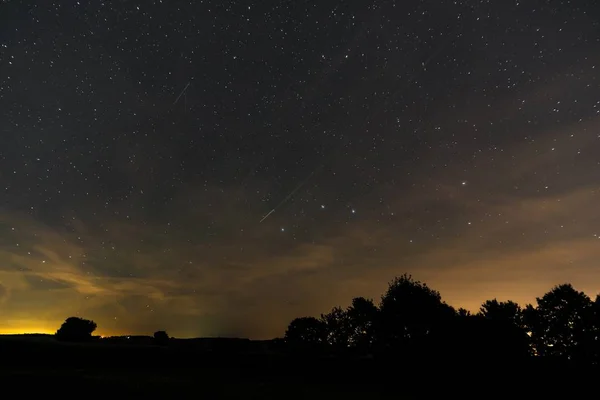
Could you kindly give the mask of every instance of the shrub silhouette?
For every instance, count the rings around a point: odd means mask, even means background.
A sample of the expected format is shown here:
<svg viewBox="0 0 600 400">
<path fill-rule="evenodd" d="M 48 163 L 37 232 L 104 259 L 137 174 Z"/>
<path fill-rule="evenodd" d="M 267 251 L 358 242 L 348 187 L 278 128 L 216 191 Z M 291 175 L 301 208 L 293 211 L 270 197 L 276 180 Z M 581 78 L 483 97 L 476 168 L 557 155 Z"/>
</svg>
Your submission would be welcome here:
<svg viewBox="0 0 600 400">
<path fill-rule="evenodd" d="M 296 349 L 315 350 L 323 347 L 327 341 L 327 325 L 323 321 L 313 317 L 301 317 L 292 320 L 287 329 L 284 338 L 286 344 Z"/>
<path fill-rule="evenodd" d="M 77 317 L 68 317 L 58 330 L 55 335 L 56 338 L 61 341 L 74 342 L 79 342 L 90 341 L 92 338 L 92 334 L 97 327 L 96 323 L 90 320 Z"/>
<path fill-rule="evenodd" d="M 158 331 L 153 334 L 154 342 L 154 343 L 161 346 L 165 346 L 168 345 L 170 339 L 166 331 Z"/>
</svg>

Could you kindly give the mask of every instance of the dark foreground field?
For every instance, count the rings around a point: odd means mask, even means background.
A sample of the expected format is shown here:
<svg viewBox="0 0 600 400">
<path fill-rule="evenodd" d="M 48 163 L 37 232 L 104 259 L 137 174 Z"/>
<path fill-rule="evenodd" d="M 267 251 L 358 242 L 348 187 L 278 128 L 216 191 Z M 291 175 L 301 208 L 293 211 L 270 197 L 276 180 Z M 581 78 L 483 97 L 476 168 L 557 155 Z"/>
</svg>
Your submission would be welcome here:
<svg viewBox="0 0 600 400">
<path fill-rule="evenodd" d="M 35 395 L 44 394 L 52 395 L 61 393 L 65 395 L 70 392 L 75 396 L 75 389 L 87 392 L 86 396 L 130 396 L 154 398 L 158 396 L 165 398 L 176 398 L 227 399 L 321 399 L 344 398 L 348 399 L 383 398 L 399 398 L 386 396 L 383 390 L 367 385 L 356 385 L 348 386 L 307 381 L 301 377 L 271 378 L 267 376 L 260 378 L 255 377 L 251 379 L 232 374 L 227 370 L 208 370 L 204 368 L 195 368 L 153 371 L 146 370 L 85 368 L 81 369 L 42 369 L 32 368 L 12 371 L 2 378 L 9 380 L 9 386 L 17 387 L 21 395 Z"/>
<path fill-rule="evenodd" d="M 595 392 L 591 385 L 595 380 L 596 372 L 534 362 L 525 362 L 518 365 L 500 365 L 456 359 L 435 362 L 430 360 L 411 361 L 395 358 L 380 360 L 264 354 L 232 354 L 146 346 L 126 346 L 99 344 L 62 344 L 49 341 L 0 340 L 0 352 L 2 359 L 0 377 L 3 393 L 10 389 L 20 396 L 52 396 L 92 398 L 130 396 L 137 398 L 267 399 L 434 399 L 451 397 L 468 398 L 556 399 Z"/>
</svg>

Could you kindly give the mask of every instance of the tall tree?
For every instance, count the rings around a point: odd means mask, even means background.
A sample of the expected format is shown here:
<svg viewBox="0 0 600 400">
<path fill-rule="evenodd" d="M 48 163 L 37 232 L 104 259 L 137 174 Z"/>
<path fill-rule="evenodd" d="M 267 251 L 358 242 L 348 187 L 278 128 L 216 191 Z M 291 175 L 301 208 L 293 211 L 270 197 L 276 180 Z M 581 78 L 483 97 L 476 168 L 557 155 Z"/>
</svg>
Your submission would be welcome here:
<svg viewBox="0 0 600 400">
<path fill-rule="evenodd" d="M 339 307 L 335 307 L 327 314 L 321 314 L 321 320 L 324 325 L 326 332 L 326 343 L 331 346 L 338 349 L 346 349 L 349 347 L 351 330 L 350 320 L 346 311 Z"/>
<path fill-rule="evenodd" d="M 481 306 L 478 315 L 491 320 L 501 322 L 508 322 L 513 324 L 518 327 L 523 327 L 523 316 L 521 307 L 516 303 L 512 301 L 499 301 L 496 299 L 485 301 Z"/>
<path fill-rule="evenodd" d="M 379 311 L 377 307 L 371 299 L 366 299 L 363 297 L 357 297 L 352 300 L 352 304 L 347 310 L 350 326 L 350 345 L 362 351 L 367 351 L 373 346 L 376 324 L 378 319 Z"/>
<path fill-rule="evenodd" d="M 516 302 L 510 301 L 499 301 L 495 299 L 484 301 L 476 315 L 483 320 L 480 324 L 481 332 L 483 348 L 487 353 L 496 357 L 523 357 L 531 354 L 530 340 L 523 323 L 523 312 L 520 306 Z"/>
<path fill-rule="evenodd" d="M 291 321 L 286 331 L 284 339 L 289 344 L 296 347 L 319 347 L 326 343 L 327 337 L 327 330 L 324 322 L 314 317 L 300 317 Z"/>
<path fill-rule="evenodd" d="M 457 311 L 457 316 L 460 317 L 471 317 L 472 315 L 470 311 L 466 309 L 462 308 L 459 308 Z"/>
<path fill-rule="evenodd" d="M 455 316 L 455 310 L 442 301 L 440 293 L 431 289 L 425 284 L 417 280 L 413 280 L 411 276 L 405 274 L 391 281 L 387 290 L 382 297 L 380 307 L 381 323 L 378 329 L 378 339 L 387 345 L 394 347 L 402 347 L 411 342 L 422 340 L 434 329 L 442 323 Z"/>
<path fill-rule="evenodd" d="M 530 333 L 535 350 L 538 355 L 560 357 L 568 359 L 577 359 L 585 357 L 586 349 L 589 345 L 591 338 L 595 335 L 593 319 L 593 301 L 584 293 L 576 290 L 569 284 L 562 284 L 555 287 L 540 298 L 536 299 L 537 307 L 527 306 L 523 314 L 525 324 Z"/>
<path fill-rule="evenodd" d="M 588 337 L 587 345 L 590 358 L 590 360 L 596 364 L 596 365 L 600 365 L 600 294 L 595 297 L 592 307 L 592 329 Z"/>
</svg>

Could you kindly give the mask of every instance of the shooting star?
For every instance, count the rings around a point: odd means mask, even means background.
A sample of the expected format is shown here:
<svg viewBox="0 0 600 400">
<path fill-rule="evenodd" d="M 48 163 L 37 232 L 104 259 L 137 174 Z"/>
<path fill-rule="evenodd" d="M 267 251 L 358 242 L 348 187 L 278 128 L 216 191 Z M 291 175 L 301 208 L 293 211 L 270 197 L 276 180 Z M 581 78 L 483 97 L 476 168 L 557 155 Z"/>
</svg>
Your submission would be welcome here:
<svg viewBox="0 0 600 400">
<path fill-rule="evenodd" d="M 453 39 L 451 35 L 448 35 L 437 48 L 425 61 L 421 63 L 423 69 L 425 70 L 427 69 L 427 65 L 441 53 L 445 49 L 449 42 Z"/>
<path fill-rule="evenodd" d="M 181 92 L 177 97 L 173 104 L 174 105 L 178 102 L 181 97 L 186 91 L 190 85 L 191 82 L 188 82 L 184 89 Z"/>
<path fill-rule="evenodd" d="M 259 223 L 261 223 L 265 220 L 272 214 L 280 207 L 286 203 L 292 196 L 306 184 L 315 173 L 316 171 L 322 167 L 322 165 L 320 165 L 316 168 L 298 185 L 279 203 L 261 219 Z"/>
<path fill-rule="evenodd" d="M 272 210 L 268 212 L 270 213 L 268 213 L 261 219 L 259 223 L 261 223 L 271 215 L 275 210 L 276 209 L 272 209 Z"/>
</svg>

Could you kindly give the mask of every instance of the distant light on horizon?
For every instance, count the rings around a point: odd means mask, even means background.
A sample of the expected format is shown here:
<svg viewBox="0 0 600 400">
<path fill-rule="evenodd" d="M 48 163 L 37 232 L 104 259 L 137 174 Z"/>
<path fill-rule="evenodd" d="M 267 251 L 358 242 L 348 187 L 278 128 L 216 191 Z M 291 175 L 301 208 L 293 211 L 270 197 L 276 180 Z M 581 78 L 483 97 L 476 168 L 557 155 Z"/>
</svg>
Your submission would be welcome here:
<svg viewBox="0 0 600 400">
<path fill-rule="evenodd" d="M 52 331 L 45 329 L 22 329 L 14 328 L 16 329 L 12 329 L 4 330 L 0 329 L 0 335 L 32 335 L 36 334 L 45 335 L 53 335 L 56 331 L 57 330 L 52 330 Z"/>
</svg>

